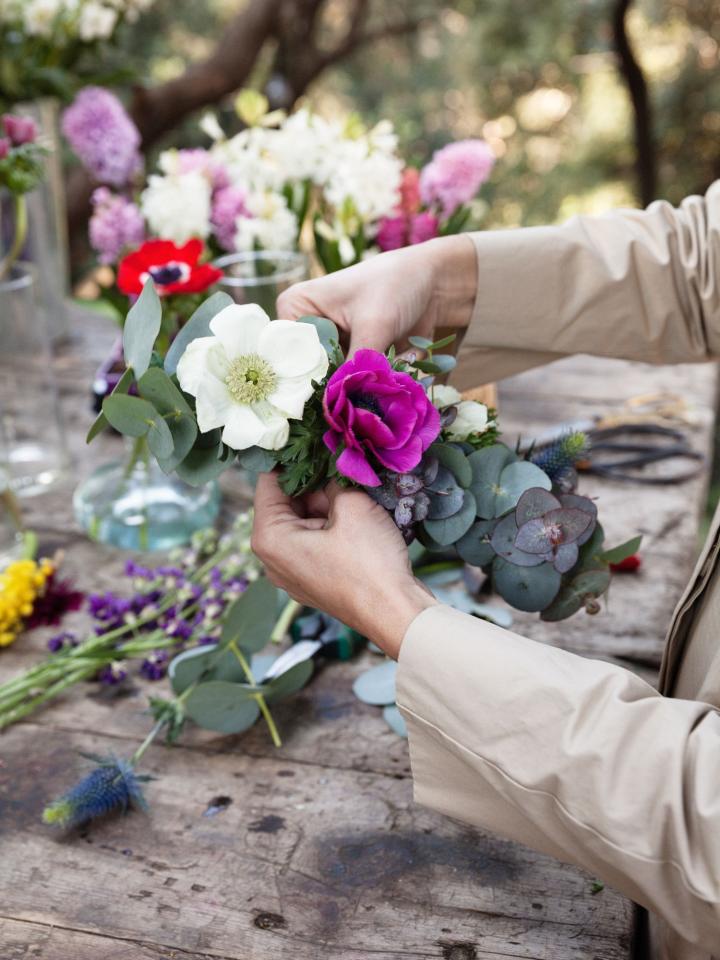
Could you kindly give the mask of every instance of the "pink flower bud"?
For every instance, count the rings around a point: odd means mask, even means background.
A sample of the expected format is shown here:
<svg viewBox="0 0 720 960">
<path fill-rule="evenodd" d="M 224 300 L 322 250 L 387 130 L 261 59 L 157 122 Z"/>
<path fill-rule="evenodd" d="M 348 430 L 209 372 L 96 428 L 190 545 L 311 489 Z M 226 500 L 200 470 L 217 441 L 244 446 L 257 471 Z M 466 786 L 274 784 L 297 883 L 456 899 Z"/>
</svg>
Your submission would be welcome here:
<svg viewBox="0 0 720 960">
<path fill-rule="evenodd" d="M 32 118 L 9 114 L 5 114 L 2 118 L 2 123 L 7 135 L 14 146 L 19 146 L 25 144 L 35 142 L 38 132 L 36 123 Z"/>
<path fill-rule="evenodd" d="M 8 155 L 10 151 L 11 145 L 9 140 L 5 137 L 0 137 L 0 160 L 5 159 Z"/>
</svg>

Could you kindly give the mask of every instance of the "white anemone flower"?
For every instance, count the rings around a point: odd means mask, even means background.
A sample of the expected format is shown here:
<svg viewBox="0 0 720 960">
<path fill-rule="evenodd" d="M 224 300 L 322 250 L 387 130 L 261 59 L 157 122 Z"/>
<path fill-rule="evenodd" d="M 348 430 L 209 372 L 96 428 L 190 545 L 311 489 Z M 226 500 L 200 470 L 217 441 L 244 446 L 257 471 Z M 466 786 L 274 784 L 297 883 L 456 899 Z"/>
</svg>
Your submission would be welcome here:
<svg viewBox="0 0 720 960">
<path fill-rule="evenodd" d="M 222 427 L 222 440 L 233 450 L 244 450 L 256 445 L 268 450 L 280 450 L 288 441 L 290 419 L 301 419 L 306 403 L 313 393 L 313 381 L 321 382 L 328 370 L 328 358 L 314 325 L 280 319 L 272 321 L 258 305 L 233 305 L 221 310 L 210 322 L 212 336 L 197 338 L 190 343 L 178 363 L 177 374 L 181 389 L 195 397 L 198 426 L 203 433 Z"/>
</svg>

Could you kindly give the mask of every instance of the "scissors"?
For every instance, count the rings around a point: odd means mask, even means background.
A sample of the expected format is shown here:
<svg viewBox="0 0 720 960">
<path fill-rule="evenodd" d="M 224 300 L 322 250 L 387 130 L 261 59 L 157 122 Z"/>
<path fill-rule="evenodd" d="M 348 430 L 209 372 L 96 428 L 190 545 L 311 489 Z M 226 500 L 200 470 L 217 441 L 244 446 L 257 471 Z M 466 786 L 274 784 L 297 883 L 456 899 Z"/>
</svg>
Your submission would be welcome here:
<svg viewBox="0 0 720 960">
<path fill-rule="evenodd" d="M 615 480 L 639 483 L 647 485 L 664 485 L 684 482 L 697 476 L 705 465 L 705 457 L 690 446 L 682 430 L 650 422 L 636 423 L 623 423 L 612 426 L 595 428 L 586 432 L 590 441 L 590 450 L 587 458 L 577 463 L 575 468 L 578 472 L 611 478 Z M 689 464 L 685 468 L 674 466 L 667 471 L 645 475 L 642 470 L 652 463 L 666 463 L 678 461 Z"/>
</svg>

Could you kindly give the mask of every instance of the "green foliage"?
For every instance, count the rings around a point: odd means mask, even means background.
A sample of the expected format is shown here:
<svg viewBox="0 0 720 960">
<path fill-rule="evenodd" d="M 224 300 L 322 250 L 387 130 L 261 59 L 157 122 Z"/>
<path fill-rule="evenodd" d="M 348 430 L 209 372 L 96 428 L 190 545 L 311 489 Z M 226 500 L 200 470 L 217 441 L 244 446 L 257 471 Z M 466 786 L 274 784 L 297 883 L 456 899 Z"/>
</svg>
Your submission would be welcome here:
<svg viewBox="0 0 720 960">
<path fill-rule="evenodd" d="M 233 602 L 226 615 L 222 631 L 222 644 L 226 645 L 235 639 L 245 652 L 257 653 L 268 641 L 276 620 L 277 590 L 264 576 L 251 584 L 244 593 Z"/>
<path fill-rule="evenodd" d="M 102 410 L 98 415 L 88 431 L 86 438 L 86 443 L 90 443 L 93 439 L 110 426 L 109 421 Z M 109 396 L 126 394 L 134 380 L 134 375 L 131 369 L 126 369 L 113 390 Z"/>
<path fill-rule="evenodd" d="M 164 363 L 165 372 L 170 375 L 176 372 L 178 362 L 190 342 L 195 339 L 211 335 L 210 322 L 220 311 L 233 303 L 232 298 L 226 293 L 221 291 L 214 294 L 200 304 L 187 322 L 180 330 L 167 351 Z"/>
<path fill-rule="evenodd" d="M 152 279 L 148 278 L 139 297 L 128 313 L 123 330 L 123 350 L 126 364 L 133 369 L 136 378 L 141 378 L 150 365 L 153 348 L 161 327 L 162 307 Z"/>
<path fill-rule="evenodd" d="M 283 466 L 280 483 L 284 493 L 292 496 L 314 487 L 329 474 L 331 456 L 330 452 L 322 440 L 324 419 L 322 407 L 323 387 L 316 386 L 313 395 L 306 404 L 302 420 L 291 420 L 288 442 L 284 449 L 278 452 L 278 462 Z"/>
<path fill-rule="evenodd" d="M 139 397 L 114 393 L 103 400 L 102 410 L 109 423 L 119 432 L 125 435 L 138 438 L 146 435 L 150 427 L 154 425 L 159 416 L 151 404 Z"/>
<path fill-rule="evenodd" d="M 475 521 L 477 509 L 475 499 L 469 490 L 463 490 L 462 495 L 462 503 L 460 509 L 449 517 L 434 519 L 425 519 L 424 525 L 427 532 L 437 544 L 444 546 L 453 544 L 465 535 Z"/>
<path fill-rule="evenodd" d="M 516 609 L 528 612 L 537 612 L 545 610 L 557 595 L 561 584 L 561 576 L 549 562 L 535 567 L 520 567 L 497 556 L 492 567 L 493 585 L 499 594 Z"/>
<path fill-rule="evenodd" d="M 601 556 L 601 560 L 606 563 L 611 564 L 618 564 L 639 551 L 643 536 L 639 535 L 605 552 Z"/>
</svg>

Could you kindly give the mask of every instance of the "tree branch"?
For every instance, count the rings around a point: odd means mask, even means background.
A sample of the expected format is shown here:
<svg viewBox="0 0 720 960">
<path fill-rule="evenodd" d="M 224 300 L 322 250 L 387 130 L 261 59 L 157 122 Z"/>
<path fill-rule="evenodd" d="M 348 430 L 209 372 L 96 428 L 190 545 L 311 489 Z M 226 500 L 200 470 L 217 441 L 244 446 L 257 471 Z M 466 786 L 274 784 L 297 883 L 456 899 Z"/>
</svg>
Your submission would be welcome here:
<svg viewBox="0 0 720 960">
<path fill-rule="evenodd" d="M 617 0 L 614 6 L 612 16 L 612 25 L 615 48 L 619 62 L 620 72 L 627 87 L 633 108 L 636 154 L 636 170 L 638 193 L 642 205 L 646 206 L 657 197 L 657 161 L 653 133 L 652 110 L 647 83 L 641 67 L 635 57 L 627 31 L 626 18 L 633 0 Z"/>
</svg>

